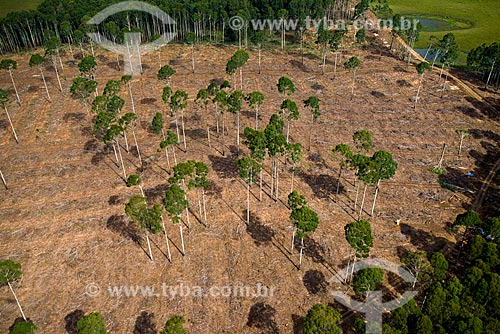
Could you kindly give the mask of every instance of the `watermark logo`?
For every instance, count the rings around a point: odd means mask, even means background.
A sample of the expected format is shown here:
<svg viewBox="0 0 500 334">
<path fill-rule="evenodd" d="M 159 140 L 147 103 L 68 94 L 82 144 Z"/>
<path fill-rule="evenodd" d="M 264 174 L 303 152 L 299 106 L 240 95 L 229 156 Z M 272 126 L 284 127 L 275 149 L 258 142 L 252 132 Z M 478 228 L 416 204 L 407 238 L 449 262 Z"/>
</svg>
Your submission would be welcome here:
<svg viewBox="0 0 500 334">
<path fill-rule="evenodd" d="M 148 3 L 137 1 L 124 1 L 108 7 L 98 13 L 86 23 L 90 25 L 96 25 L 100 24 L 109 17 L 118 13 L 126 11 L 140 11 L 148 13 L 155 17 L 165 26 L 169 27 L 168 31 L 163 32 L 159 38 L 147 44 L 141 44 L 141 33 L 124 33 L 124 44 L 118 44 L 109 40 L 100 33 L 89 32 L 87 34 L 94 42 L 108 50 L 124 56 L 125 62 L 125 74 L 136 75 L 141 75 L 141 55 L 145 54 L 158 49 L 172 40 L 177 36 L 176 23 L 171 17 L 159 8 Z"/>
<path fill-rule="evenodd" d="M 88 283 L 84 289 L 84 293 L 89 297 L 96 297 L 105 292 L 109 297 L 116 298 L 162 298 L 169 299 L 195 297 L 227 298 L 231 297 L 244 298 L 274 298 L 276 288 L 272 286 L 269 287 L 261 283 L 253 285 L 232 285 L 203 287 L 190 285 L 182 283 L 175 285 L 169 285 L 165 283 L 156 286 L 132 285 L 110 285 L 102 289 L 100 285 L 95 283 Z"/>
<path fill-rule="evenodd" d="M 232 16 L 228 22 L 229 26 L 233 31 L 238 31 L 249 28 L 255 31 L 262 31 L 266 30 L 273 31 L 295 31 L 299 29 L 311 30 L 312 29 L 317 31 L 322 24 L 325 29 L 343 30 L 347 30 L 350 25 L 356 30 L 363 29 L 372 31 L 385 30 L 390 29 L 395 31 L 416 30 L 419 22 L 417 19 L 411 19 L 402 17 L 396 22 L 391 19 L 379 19 L 375 20 L 369 19 L 358 19 L 350 21 L 340 19 L 336 20 L 328 19 L 325 17 L 319 19 L 315 19 L 307 16 L 302 23 L 297 19 L 246 19 L 240 16 Z"/>
<path fill-rule="evenodd" d="M 371 334 L 382 334 L 382 317 L 383 313 L 389 312 L 398 308 L 408 303 L 411 299 L 415 297 L 418 291 L 405 291 L 402 296 L 389 302 L 382 303 L 382 291 L 371 291 L 367 293 L 365 301 L 361 302 L 354 300 L 342 291 L 334 291 L 332 294 L 336 301 L 351 309 L 365 314 L 366 318 L 366 333 Z M 344 282 L 349 275 L 364 269 L 373 268 L 380 268 L 384 270 L 395 274 L 402 278 L 405 282 L 410 283 L 414 281 L 413 275 L 406 269 L 398 265 L 382 259 L 367 259 L 358 262 L 352 267 L 345 268 L 338 272 L 329 282 Z"/>
</svg>

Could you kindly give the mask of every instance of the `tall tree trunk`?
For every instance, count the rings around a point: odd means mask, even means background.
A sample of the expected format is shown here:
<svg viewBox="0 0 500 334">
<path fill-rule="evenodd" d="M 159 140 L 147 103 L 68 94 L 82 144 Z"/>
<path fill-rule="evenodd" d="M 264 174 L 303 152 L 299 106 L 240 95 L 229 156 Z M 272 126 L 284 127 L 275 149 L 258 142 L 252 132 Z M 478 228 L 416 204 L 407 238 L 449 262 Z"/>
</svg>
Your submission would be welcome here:
<svg viewBox="0 0 500 334">
<path fill-rule="evenodd" d="M 40 66 L 40 70 L 42 78 L 44 85 L 47 95 L 49 101 L 51 101 L 51 99 L 47 85 L 43 71 L 41 67 Z"/>
<path fill-rule="evenodd" d="M 57 60 L 53 59 L 53 67 L 55 71 L 57 80 L 58 82 L 59 87 L 61 92 L 63 92 L 63 90 L 59 75 L 58 69 L 57 68 L 56 61 Z"/>
<path fill-rule="evenodd" d="M 288 114 L 287 121 L 287 126 L 286 141 L 287 145 L 289 142 L 289 138 L 290 122 L 289 116 Z"/>
<path fill-rule="evenodd" d="M 183 111 L 181 111 L 181 123 L 182 127 L 183 141 L 184 151 L 187 152 L 186 138 L 185 131 L 185 126 L 183 114 Z"/>
<path fill-rule="evenodd" d="M 183 232 L 182 225 L 180 222 L 179 225 L 181 241 L 182 252 L 182 256 L 185 256 L 185 250 L 183 236 Z"/>
<path fill-rule="evenodd" d="M 165 152 L 167 160 L 168 168 L 170 171 L 171 167 L 168 151 L 168 144 L 165 148 Z M 166 137 L 163 129 L 160 131 L 162 131 L 162 135 L 164 140 L 166 140 Z"/>
<path fill-rule="evenodd" d="M 378 193 L 379 192 L 379 188 L 380 180 L 378 180 L 375 191 L 374 196 L 373 202 L 371 210 L 371 216 L 373 216 Z"/>
<path fill-rule="evenodd" d="M 301 238 L 301 246 L 300 251 L 299 262 L 299 266 L 298 267 L 300 271 L 301 265 L 303 254 L 303 249 L 304 247 L 303 238 Z"/>
<path fill-rule="evenodd" d="M 20 303 L 9 281 L 7 283 L 11 292 L 13 295 L 15 299 L 22 316 L 25 322 L 27 319 L 24 313 Z"/>
<path fill-rule="evenodd" d="M 296 232 L 296 228 L 294 228 L 292 232 L 292 237 L 291 248 L 290 253 L 293 254 L 294 246 Z"/>
<path fill-rule="evenodd" d="M 459 149 L 458 154 L 460 156 L 462 148 L 464 136 L 465 135 L 461 134 L 460 137 Z"/>
<path fill-rule="evenodd" d="M 178 121 L 177 114 L 178 113 L 174 112 L 174 117 L 176 128 L 177 140 L 177 144 L 180 144 L 180 135 Z"/>
<path fill-rule="evenodd" d="M 8 187 L 5 179 L 3 174 L 1 170 L 0 171 L 0 176 L 4 185 L 6 189 L 7 191 L 8 189 Z"/>
<path fill-rule="evenodd" d="M 414 108 L 415 110 L 418 102 L 419 96 L 419 95 L 423 79 L 423 73 L 420 77 L 419 83 L 415 99 Z"/>
<path fill-rule="evenodd" d="M 17 88 L 15 82 L 13 78 L 12 70 L 10 69 L 9 68 L 9 72 L 12 83 L 14 88 L 18 103 L 21 104 L 21 100 L 19 96 Z"/>
<path fill-rule="evenodd" d="M 205 195 L 204 188 L 202 188 L 202 202 L 203 206 L 204 220 L 204 225 L 207 226 L 206 210 L 206 206 Z"/>
<path fill-rule="evenodd" d="M 120 159 L 121 164 L 123 173 L 124 174 L 124 178 L 125 182 L 127 180 L 127 176 L 126 171 L 124 166 L 124 162 L 122 156 L 120 146 L 118 142 L 116 141 L 115 140 L 117 148 L 119 157 Z"/>
<path fill-rule="evenodd" d="M 240 113 L 241 112 L 237 111 L 236 115 L 237 119 L 236 121 L 237 125 L 236 123 L 237 129 L 237 146 L 239 150 L 240 140 Z"/>
<path fill-rule="evenodd" d="M 169 243 L 169 241 L 166 228 L 165 227 L 163 219 L 163 214 L 161 218 L 162 222 L 162 225 L 165 237 L 166 245 L 167 246 L 168 258 L 169 262 L 171 262 L 171 253 Z"/>
<path fill-rule="evenodd" d="M 363 194 L 361 203 L 360 208 L 360 210 L 358 216 L 358 220 L 362 219 L 361 218 L 361 217 L 363 210 L 365 198 L 367 188 L 367 184 L 365 184 Z"/>
<path fill-rule="evenodd" d="M 7 115 L 9 123 L 11 127 L 14 137 L 16 141 L 16 143 L 19 143 L 19 141 L 14 127 L 9 113 L 7 108 L 5 104 L 4 105 L 4 109 Z"/>
<path fill-rule="evenodd" d="M 145 234 L 146 236 L 147 244 L 149 252 L 151 262 L 152 261 L 154 261 L 152 252 L 149 238 L 147 230 L 146 230 Z"/>
<path fill-rule="evenodd" d="M 135 129 L 133 127 L 132 132 L 135 144 L 137 150 L 138 156 L 140 163 L 140 164 L 142 168 L 143 164 L 141 156 L 140 151 L 137 140 L 135 133 Z"/>
<path fill-rule="evenodd" d="M 358 182 L 357 188 L 356 190 L 356 194 L 354 206 L 354 210 L 356 210 L 358 198 L 360 183 L 362 182 Z"/>
<path fill-rule="evenodd" d="M 443 144 L 442 153 L 438 164 L 437 167 L 439 170 L 442 167 L 442 163 L 443 161 L 446 148 L 446 144 Z"/>
<path fill-rule="evenodd" d="M 247 224 L 251 223 L 250 222 L 250 185 L 247 181 Z"/>
</svg>

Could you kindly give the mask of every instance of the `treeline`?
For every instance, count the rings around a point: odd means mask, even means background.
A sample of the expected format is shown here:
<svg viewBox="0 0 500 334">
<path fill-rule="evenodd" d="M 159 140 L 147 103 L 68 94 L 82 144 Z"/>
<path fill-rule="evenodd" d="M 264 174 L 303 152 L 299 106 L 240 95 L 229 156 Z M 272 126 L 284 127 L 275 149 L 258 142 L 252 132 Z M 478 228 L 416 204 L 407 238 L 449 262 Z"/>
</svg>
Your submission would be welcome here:
<svg viewBox="0 0 500 334">
<path fill-rule="evenodd" d="M 490 83 L 498 88 L 500 83 L 500 44 L 496 43 L 492 43 L 491 45 L 484 44 L 472 50 L 468 55 L 467 60 L 467 64 L 469 68 L 480 73 L 482 79 L 485 83 L 486 88 Z"/>
<path fill-rule="evenodd" d="M 46 0 L 35 10 L 9 13 L 6 18 L 0 19 L 0 52 L 15 52 L 44 45 L 48 33 L 53 32 L 64 43 L 87 41 L 86 33 L 92 31 L 101 33 L 110 39 L 119 41 L 125 31 L 140 31 L 146 40 L 154 38 L 170 29 L 162 24 L 159 20 L 148 13 L 133 11 L 122 12 L 110 17 L 98 26 L 90 26 L 85 23 L 98 12 L 121 0 L 76 0 L 71 2 L 62 0 Z M 315 19 L 325 17 L 329 19 L 352 19 L 353 0 L 294 0 L 290 1 L 272 0 L 261 1 L 251 0 L 200 0 L 146 0 L 152 4 L 157 6 L 172 17 L 176 22 L 177 40 L 183 40 L 188 32 L 194 33 L 198 41 L 209 41 L 219 43 L 236 41 L 239 33 L 229 29 L 229 19 L 234 16 L 239 16 L 245 19 L 271 19 L 290 18 L 299 19 L 308 16 Z M 104 23 L 115 22 L 117 29 L 106 28 Z M 251 39 L 255 32 L 251 29 L 245 29 L 246 36 Z"/>
</svg>

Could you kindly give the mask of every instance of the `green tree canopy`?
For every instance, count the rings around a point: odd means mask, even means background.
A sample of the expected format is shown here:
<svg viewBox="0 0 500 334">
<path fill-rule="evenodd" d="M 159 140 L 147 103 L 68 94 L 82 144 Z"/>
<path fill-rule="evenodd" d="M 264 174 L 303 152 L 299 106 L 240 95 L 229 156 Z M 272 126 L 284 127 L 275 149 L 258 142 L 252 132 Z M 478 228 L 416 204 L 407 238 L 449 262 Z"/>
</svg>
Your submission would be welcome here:
<svg viewBox="0 0 500 334">
<path fill-rule="evenodd" d="M 373 246 L 373 238 L 372 233 L 371 226 L 369 222 L 365 220 L 359 220 L 346 225 L 344 228 L 345 234 L 346 239 L 351 246 L 355 251 L 355 256 L 359 258 L 366 258 L 369 256 L 370 250 Z"/>
<path fill-rule="evenodd" d="M 341 318 L 340 314 L 332 308 L 330 306 L 326 306 L 322 304 L 315 304 L 307 313 L 304 320 L 304 334 L 337 334 L 342 333 L 337 325 Z"/>
</svg>

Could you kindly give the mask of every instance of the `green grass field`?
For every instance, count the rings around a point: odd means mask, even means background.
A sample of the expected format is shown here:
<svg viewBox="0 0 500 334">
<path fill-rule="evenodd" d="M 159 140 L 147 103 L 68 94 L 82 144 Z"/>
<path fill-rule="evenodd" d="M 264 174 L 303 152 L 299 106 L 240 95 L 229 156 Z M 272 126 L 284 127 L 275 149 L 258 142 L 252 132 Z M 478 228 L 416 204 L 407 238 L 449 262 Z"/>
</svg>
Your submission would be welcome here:
<svg viewBox="0 0 500 334">
<path fill-rule="evenodd" d="M 448 32 L 453 32 L 457 39 L 460 49 L 464 51 L 468 51 L 484 43 L 500 42 L 500 0 L 389 0 L 389 4 L 395 13 L 421 17 L 441 19 L 450 23 L 450 26 L 444 27 L 442 31 L 427 32 L 423 31 L 415 47 L 418 48 L 423 48 L 427 47 L 430 35 L 434 35 L 440 38 Z"/>
<path fill-rule="evenodd" d="M 0 0 L 0 17 L 5 17 L 9 12 L 25 10 L 36 9 L 37 7 L 43 0 L 16 0 L 18 1 L 10 0 Z"/>
</svg>

